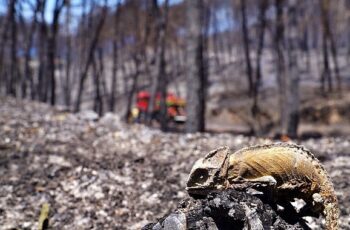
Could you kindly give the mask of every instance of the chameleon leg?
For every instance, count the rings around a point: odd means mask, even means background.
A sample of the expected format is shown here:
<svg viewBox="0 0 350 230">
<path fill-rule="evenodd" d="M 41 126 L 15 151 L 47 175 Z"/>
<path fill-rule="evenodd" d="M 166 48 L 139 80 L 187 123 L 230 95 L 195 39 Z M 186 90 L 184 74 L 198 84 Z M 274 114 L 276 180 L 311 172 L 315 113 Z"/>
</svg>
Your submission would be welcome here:
<svg viewBox="0 0 350 230">
<path fill-rule="evenodd" d="M 230 181 L 231 185 L 230 187 L 239 190 L 247 190 L 248 188 L 252 188 L 259 191 L 263 193 L 262 199 L 266 200 L 266 202 L 273 204 L 276 200 L 276 193 L 275 195 L 277 181 L 276 181 L 274 177 L 270 176 L 264 176 L 252 179 L 248 178 L 245 178 L 241 176 L 239 176 L 234 179 Z"/>
<path fill-rule="evenodd" d="M 245 178 L 241 176 L 239 176 L 232 180 L 231 180 L 233 184 L 239 183 L 241 184 L 246 183 L 251 184 L 249 183 L 256 184 L 260 184 L 274 187 L 275 185 L 276 187 L 277 182 L 273 176 L 264 176 L 252 179 L 248 178 Z"/>
<path fill-rule="evenodd" d="M 312 196 L 312 209 L 317 212 L 318 212 L 324 209 L 324 200 L 321 195 L 322 194 L 316 193 L 315 192 Z"/>
<path fill-rule="evenodd" d="M 264 176 L 257 178 L 253 179 L 249 179 L 249 181 L 257 183 L 265 184 L 269 186 L 275 187 L 277 183 L 277 182 L 273 176 Z"/>
</svg>

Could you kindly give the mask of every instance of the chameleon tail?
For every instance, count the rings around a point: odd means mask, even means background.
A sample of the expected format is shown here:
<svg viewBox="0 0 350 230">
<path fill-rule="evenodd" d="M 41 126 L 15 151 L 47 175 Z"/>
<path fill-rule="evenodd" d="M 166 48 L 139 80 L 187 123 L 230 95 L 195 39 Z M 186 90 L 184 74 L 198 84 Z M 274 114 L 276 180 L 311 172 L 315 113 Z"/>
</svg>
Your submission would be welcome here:
<svg viewBox="0 0 350 230">
<path fill-rule="evenodd" d="M 338 221 L 339 217 L 339 210 L 337 206 L 333 203 L 328 203 L 330 204 L 326 204 L 324 212 L 325 213 L 326 221 L 326 229 L 329 230 L 337 230 L 339 229 L 339 225 Z"/>
<path fill-rule="evenodd" d="M 324 213 L 326 221 L 326 229 L 329 230 L 338 230 L 339 228 L 339 208 L 337 198 L 335 194 L 333 193 L 335 192 L 331 193 L 328 192 L 324 199 L 325 203 L 324 208 Z"/>
</svg>

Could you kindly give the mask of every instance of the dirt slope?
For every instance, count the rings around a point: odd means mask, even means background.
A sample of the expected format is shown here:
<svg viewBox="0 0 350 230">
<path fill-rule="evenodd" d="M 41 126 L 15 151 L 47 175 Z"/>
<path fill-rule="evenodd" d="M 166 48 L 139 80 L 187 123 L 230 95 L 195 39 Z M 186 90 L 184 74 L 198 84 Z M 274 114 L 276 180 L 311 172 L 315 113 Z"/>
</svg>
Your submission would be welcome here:
<svg viewBox="0 0 350 230">
<path fill-rule="evenodd" d="M 138 125 L 126 126 L 114 115 L 108 114 L 96 121 L 93 113 L 72 114 L 42 104 L 5 98 L 0 98 L 0 223 L 1 229 L 19 228 L 24 229 L 36 229 L 37 222 L 41 206 L 45 201 L 51 205 L 50 226 L 57 229 L 138 229 L 175 208 L 178 202 L 187 196 L 184 189 L 188 174 L 195 160 L 212 149 L 225 145 L 235 149 L 250 145 L 270 142 L 270 140 L 253 138 L 227 134 L 197 134 L 193 135 L 167 134 Z M 328 170 L 333 180 L 340 200 L 342 229 L 350 229 L 350 194 L 349 190 L 350 178 L 350 137 L 332 138 L 310 139 L 300 143 L 313 150 Z M 320 220 L 312 220 L 311 224 L 316 230 L 319 226 Z"/>
</svg>

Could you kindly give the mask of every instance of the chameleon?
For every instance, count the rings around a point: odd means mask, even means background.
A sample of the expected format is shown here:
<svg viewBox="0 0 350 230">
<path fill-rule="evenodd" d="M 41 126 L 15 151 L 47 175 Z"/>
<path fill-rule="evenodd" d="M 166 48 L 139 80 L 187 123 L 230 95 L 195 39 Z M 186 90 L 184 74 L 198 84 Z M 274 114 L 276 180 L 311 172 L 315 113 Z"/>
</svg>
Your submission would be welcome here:
<svg viewBox="0 0 350 230">
<path fill-rule="evenodd" d="M 186 189 L 190 195 L 205 195 L 213 191 L 228 189 L 247 189 L 252 187 L 257 190 L 262 190 L 268 188 L 273 197 L 276 203 L 290 204 L 296 198 L 303 199 L 306 204 L 305 207 L 315 215 L 323 213 L 326 221 L 325 225 L 327 230 L 338 230 L 339 211 L 337 198 L 331 181 L 325 169 L 315 156 L 307 149 L 299 145 L 287 143 L 273 143 L 275 144 L 260 145 L 247 147 L 232 153 L 228 147 L 222 147 L 210 152 L 203 158 L 198 159 L 193 166 L 188 179 Z"/>
</svg>

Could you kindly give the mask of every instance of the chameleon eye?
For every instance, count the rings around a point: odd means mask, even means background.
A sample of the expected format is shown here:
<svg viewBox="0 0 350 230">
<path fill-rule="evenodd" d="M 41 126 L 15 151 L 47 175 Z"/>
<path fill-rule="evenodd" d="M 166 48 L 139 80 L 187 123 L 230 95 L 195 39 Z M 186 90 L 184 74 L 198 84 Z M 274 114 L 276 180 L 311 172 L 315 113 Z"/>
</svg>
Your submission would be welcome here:
<svg viewBox="0 0 350 230">
<path fill-rule="evenodd" d="M 209 176 L 208 171 L 207 169 L 198 168 L 191 174 L 191 178 L 189 180 L 187 184 L 188 187 L 194 186 L 200 184 L 204 184 L 207 180 Z"/>
</svg>

